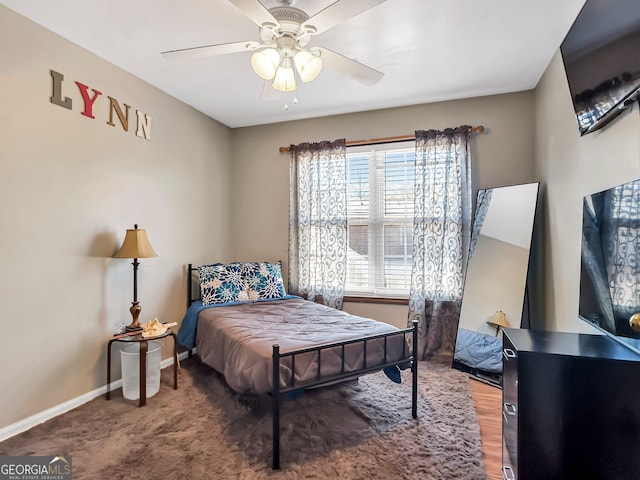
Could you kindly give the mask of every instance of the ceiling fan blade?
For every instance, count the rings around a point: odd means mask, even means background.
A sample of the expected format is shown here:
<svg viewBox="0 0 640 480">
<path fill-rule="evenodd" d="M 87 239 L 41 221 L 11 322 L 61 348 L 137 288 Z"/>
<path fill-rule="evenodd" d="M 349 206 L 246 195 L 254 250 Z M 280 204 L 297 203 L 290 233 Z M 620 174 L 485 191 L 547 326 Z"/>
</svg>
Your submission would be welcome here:
<svg viewBox="0 0 640 480">
<path fill-rule="evenodd" d="M 315 28 L 315 33 L 321 33 L 344 21 L 376 6 L 387 0 L 339 0 L 319 12 L 302 24 L 302 28 L 307 26 L 311 26 Z"/>
<path fill-rule="evenodd" d="M 320 54 L 325 66 L 351 77 L 367 86 L 371 86 L 377 83 L 384 77 L 384 73 L 370 67 L 350 58 L 323 47 L 317 47 L 312 50 L 319 50 Z"/>
<path fill-rule="evenodd" d="M 279 27 L 279 23 L 267 9 L 257 0 L 229 0 L 232 4 L 242 11 L 248 17 L 259 26 L 261 26 L 266 23 L 269 23 Z"/>
<path fill-rule="evenodd" d="M 202 46 L 175 50 L 162 52 L 161 55 L 168 60 L 186 60 L 205 57 L 248 51 L 254 51 L 263 45 L 255 41 L 245 41 L 243 42 L 239 42 Z"/>
</svg>

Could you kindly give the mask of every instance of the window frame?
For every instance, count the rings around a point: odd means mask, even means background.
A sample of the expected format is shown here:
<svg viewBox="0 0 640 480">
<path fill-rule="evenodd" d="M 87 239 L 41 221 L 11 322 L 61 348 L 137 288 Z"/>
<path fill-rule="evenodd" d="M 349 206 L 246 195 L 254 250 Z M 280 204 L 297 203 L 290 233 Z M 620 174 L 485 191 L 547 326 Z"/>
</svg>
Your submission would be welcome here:
<svg viewBox="0 0 640 480">
<path fill-rule="evenodd" d="M 402 153 L 405 157 L 402 168 L 406 169 L 408 164 L 415 170 L 415 140 L 405 140 L 396 142 L 387 142 L 368 145 L 347 146 L 346 162 L 354 157 L 366 155 L 368 159 L 368 217 L 352 217 L 348 211 L 347 220 L 348 227 L 355 225 L 363 225 L 369 227 L 367 255 L 368 272 L 372 273 L 368 287 L 359 287 L 349 284 L 350 274 L 349 260 L 347 263 L 347 283 L 345 287 L 345 301 L 369 303 L 409 304 L 412 246 L 405 247 L 405 254 L 400 256 L 404 258 L 409 257 L 409 265 L 403 265 L 409 280 L 405 289 L 384 288 L 386 260 L 393 254 L 385 255 L 385 238 L 384 229 L 388 226 L 399 226 L 409 230 L 409 236 L 413 236 L 413 200 L 415 184 L 405 189 L 404 206 L 406 212 L 404 217 L 393 217 L 385 212 L 385 188 L 386 180 L 385 155 L 389 152 Z M 401 243 L 405 245 L 407 232 L 405 229 Z M 347 175 L 349 175 L 351 166 L 347 165 Z M 408 161 L 407 154 L 412 158 Z"/>
</svg>

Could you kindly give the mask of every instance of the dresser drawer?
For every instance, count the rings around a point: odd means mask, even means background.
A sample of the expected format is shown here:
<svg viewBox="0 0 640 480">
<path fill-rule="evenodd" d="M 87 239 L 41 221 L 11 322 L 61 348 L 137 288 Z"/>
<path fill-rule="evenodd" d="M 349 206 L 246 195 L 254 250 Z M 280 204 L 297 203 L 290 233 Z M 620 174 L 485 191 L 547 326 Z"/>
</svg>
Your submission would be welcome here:
<svg viewBox="0 0 640 480">
<path fill-rule="evenodd" d="M 516 464 L 512 463 L 509 451 L 507 445 L 504 435 L 502 444 L 503 448 L 502 453 L 502 474 L 503 480 L 516 480 L 517 476 L 516 472 L 513 466 Z"/>
<path fill-rule="evenodd" d="M 503 337 L 503 369 L 502 414 L 503 446 L 503 478 L 511 480 L 517 477 L 518 454 L 518 422 L 519 418 L 518 395 L 518 355 L 507 337 Z"/>
</svg>

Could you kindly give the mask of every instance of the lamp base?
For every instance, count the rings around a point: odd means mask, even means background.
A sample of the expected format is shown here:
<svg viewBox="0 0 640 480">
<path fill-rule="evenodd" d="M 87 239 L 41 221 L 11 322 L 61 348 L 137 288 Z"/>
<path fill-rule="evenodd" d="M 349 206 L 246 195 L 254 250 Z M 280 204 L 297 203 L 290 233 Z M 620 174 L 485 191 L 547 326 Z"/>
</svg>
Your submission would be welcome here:
<svg viewBox="0 0 640 480">
<path fill-rule="evenodd" d="M 130 310 L 132 316 L 132 320 L 131 324 L 130 324 L 125 327 L 125 331 L 129 332 L 134 331 L 141 331 L 142 327 L 139 324 L 138 319 L 141 311 L 141 307 L 138 301 L 133 301 Z"/>
</svg>

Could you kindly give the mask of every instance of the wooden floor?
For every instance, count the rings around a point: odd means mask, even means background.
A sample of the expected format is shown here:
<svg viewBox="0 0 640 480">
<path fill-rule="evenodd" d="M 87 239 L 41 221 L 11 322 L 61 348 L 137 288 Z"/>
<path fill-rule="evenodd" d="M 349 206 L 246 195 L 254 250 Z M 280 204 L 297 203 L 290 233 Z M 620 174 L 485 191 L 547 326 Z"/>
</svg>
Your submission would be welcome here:
<svg viewBox="0 0 640 480">
<path fill-rule="evenodd" d="M 469 381 L 471 391 L 471 395 L 475 403 L 482 441 L 483 455 L 487 477 L 488 480 L 502 480 L 502 390 L 479 381 L 470 378 Z"/>
</svg>

